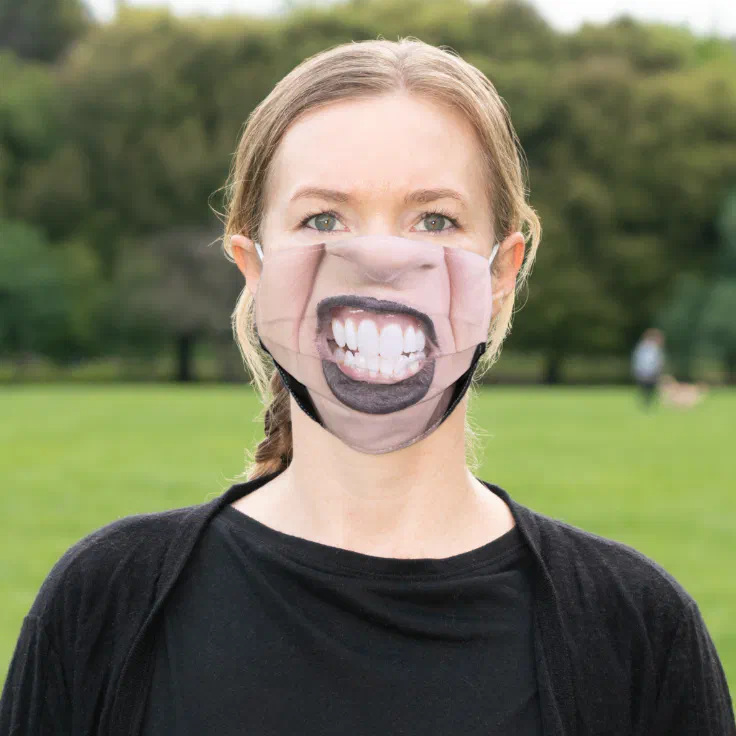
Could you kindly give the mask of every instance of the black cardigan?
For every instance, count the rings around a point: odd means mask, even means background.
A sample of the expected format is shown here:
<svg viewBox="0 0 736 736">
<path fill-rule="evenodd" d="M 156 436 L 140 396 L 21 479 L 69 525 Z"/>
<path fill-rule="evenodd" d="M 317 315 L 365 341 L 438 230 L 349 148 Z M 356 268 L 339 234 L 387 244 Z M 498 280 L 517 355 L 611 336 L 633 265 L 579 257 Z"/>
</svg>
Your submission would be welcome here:
<svg viewBox="0 0 736 736">
<path fill-rule="evenodd" d="M 629 546 L 587 532 L 522 506 L 496 485 L 484 484 L 509 506 L 535 558 L 535 648 L 545 734 L 549 736 L 699 735 L 736 736 L 733 707 L 723 669 L 695 601 L 664 568 Z M 153 646 L 164 603 L 208 522 L 221 508 L 271 479 L 274 475 L 234 485 L 216 498 L 193 506 L 121 518 L 89 534 L 67 550 L 48 575 L 23 623 L 0 701 L 0 736 L 130 736 L 138 734 L 150 681 Z"/>
</svg>

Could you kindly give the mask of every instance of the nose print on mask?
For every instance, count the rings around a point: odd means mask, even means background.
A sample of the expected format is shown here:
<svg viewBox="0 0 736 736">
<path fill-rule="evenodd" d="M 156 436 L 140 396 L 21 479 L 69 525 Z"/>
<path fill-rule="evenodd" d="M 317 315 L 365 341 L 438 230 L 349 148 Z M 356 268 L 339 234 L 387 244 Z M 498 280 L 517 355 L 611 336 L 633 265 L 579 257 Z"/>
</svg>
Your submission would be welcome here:
<svg viewBox="0 0 736 736">
<path fill-rule="evenodd" d="M 316 245 L 267 249 L 256 298 L 256 325 L 261 342 L 287 377 L 287 386 L 303 410 L 307 400 L 315 411 L 306 411 L 324 427 L 356 450 L 373 453 L 388 452 L 416 441 L 441 424 L 450 405 L 457 405 L 456 383 L 463 377 L 463 393 L 487 338 L 492 302 L 489 259 L 468 251 L 395 236 L 358 236 Z"/>
</svg>

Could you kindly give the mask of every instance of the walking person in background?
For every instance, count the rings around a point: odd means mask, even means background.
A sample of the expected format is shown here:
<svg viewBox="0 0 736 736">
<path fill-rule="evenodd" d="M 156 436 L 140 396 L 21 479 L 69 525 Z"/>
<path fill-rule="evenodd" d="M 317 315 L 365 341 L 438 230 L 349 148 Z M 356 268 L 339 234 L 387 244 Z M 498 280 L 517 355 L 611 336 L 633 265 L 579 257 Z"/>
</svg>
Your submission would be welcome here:
<svg viewBox="0 0 736 736">
<path fill-rule="evenodd" d="M 654 400 L 656 388 L 664 366 L 664 334 L 660 329 L 651 328 L 646 330 L 634 350 L 632 356 L 632 372 L 635 380 L 641 391 L 644 407 L 648 408 Z"/>
</svg>

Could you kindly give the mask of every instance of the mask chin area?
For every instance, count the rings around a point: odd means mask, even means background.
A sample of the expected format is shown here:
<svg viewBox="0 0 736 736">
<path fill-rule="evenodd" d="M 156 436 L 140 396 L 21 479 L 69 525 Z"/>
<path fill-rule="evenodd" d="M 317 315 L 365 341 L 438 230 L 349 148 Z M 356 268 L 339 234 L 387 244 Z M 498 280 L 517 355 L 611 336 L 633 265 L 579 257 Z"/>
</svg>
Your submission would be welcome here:
<svg viewBox="0 0 736 736">
<path fill-rule="evenodd" d="M 317 410 L 305 385 L 299 381 L 277 362 L 259 338 L 260 346 L 271 358 L 285 386 L 300 408 L 314 421 L 324 428 L 326 427 Z M 449 417 L 466 393 L 470 385 L 479 360 L 486 350 L 486 343 L 479 343 L 476 348 L 467 371 L 460 376 L 454 383 L 449 403 L 441 419 L 434 427 L 435 430 Z M 421 436 L 424 432 L 420 432 L 417 436 Z"/>
</svg>

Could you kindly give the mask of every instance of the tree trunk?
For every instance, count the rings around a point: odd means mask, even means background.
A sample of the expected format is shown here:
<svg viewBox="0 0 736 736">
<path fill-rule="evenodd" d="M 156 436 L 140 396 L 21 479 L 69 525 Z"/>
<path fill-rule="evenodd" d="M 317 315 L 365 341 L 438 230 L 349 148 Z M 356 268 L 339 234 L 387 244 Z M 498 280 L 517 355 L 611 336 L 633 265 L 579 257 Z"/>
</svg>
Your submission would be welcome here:
<svg viewBox="0 0 736 736">
<path fill-rule="evenodd" d="M 226 342 L 218 340 L 216 344 L 216 349 L 218 357 L 220 380 L 227 383 L 243 382 L 248 379 L 238 347 L 233 344 L 232 338 Z"/>
<path fill-rule="evenodd" d="M 178 336 L 176 345 L 177 353 L 177 382 L 189 382 L 194 380 L 193 371 L 193 361 L 195 341 L 194 335 L 190 333 L 184 333 Z"/>
<path fill-rule="evenodd" d="M 726 354 L 724 359 L 726 372 L 726 382 L 731 385 L 736 385 L 736 352 L 730 353 L 730 352 Z"/>
<path fill-rule="evenodd" d="M 549 354 L 547 357 L 544 379 L 544 383 L 550 385 L 560 384 L 561 380 L 562 367 L 564 359 L 562 355 L 558 354 Z"/>
<path fill-rule="evenodd" d="M 673 371 L 675 379 L 680 382 L 689 383 L 693 383 L 693 369 L 691 356 L 688 353 L 688 355 L 680 357 L 674 361 Z"/>
</svg>

